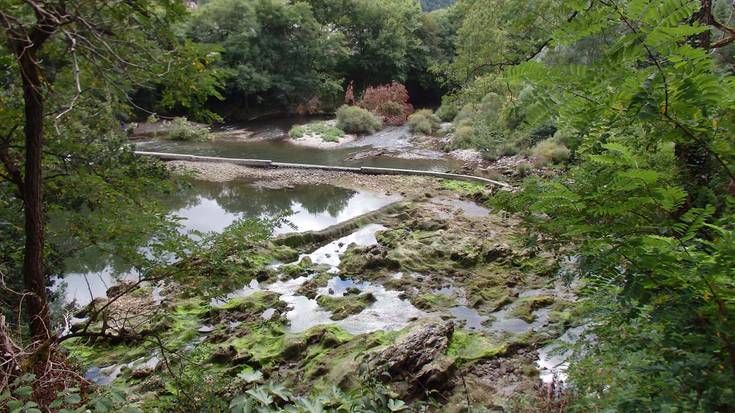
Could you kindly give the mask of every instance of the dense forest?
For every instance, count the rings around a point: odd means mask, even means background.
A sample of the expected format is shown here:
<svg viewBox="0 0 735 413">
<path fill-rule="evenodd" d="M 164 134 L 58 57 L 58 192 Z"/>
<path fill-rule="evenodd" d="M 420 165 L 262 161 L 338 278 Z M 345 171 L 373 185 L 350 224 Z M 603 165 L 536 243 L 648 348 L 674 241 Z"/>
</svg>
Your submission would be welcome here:
<svg viewBox="0 0 735 413">
<path fill-rule="evenodd" d="M 735 400 L 735 3 L 723 0 L 214 0 L 202 1 L 160 0 L 0 0 L 0 411 L 14 412 L 442 412 L 734 412 Z"/>
</svg>

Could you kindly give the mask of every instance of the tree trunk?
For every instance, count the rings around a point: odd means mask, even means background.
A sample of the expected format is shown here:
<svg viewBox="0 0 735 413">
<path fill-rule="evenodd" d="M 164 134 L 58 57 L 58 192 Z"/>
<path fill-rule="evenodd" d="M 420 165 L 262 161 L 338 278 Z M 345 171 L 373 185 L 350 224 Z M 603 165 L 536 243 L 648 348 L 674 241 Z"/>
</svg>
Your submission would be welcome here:
<svg viewBox="0 0 735 413">
<path fill-rule="evenodd" d="M 39 68 L 36 61 L 36 47 L 30 47 L 18 56 L 22 76 L 25 111 L 24 133 L 25 137 L 25 173 L 22 191 L 23 195 L 25 220 L 25 246 L 23 268 L 23 274 L 25 290 L 29 294 L 25 300 L 25 306 L 30 319 L 30 328 L 33 338 L 46 339 L 50 334 L 50 321 L 43 262 L 44 256 L 44 220 L 42 182 L 43 114 L 44 103 L 41 90 L 42 86 Z"/>
</svg>

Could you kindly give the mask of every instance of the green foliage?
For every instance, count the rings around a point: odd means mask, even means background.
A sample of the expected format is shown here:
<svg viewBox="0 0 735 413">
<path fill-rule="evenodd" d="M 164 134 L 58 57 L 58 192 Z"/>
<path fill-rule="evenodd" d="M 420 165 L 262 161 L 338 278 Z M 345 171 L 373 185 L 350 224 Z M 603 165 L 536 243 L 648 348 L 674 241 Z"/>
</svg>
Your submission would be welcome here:
<svg viewBox="0 0 735 413">
<path fill-rule="evenodd" d="M 227 74 L 225 91 L 228 97 L 249 99 L 258 103 L 263 101 L 289 108 L 313 98 L 334 96 L 341 88 L 335 69 L 336 63 L 347 56 L 343 43 L 344 37 L 339 33 L 330 33 L 316 20 L 310 6 L 304 2 L 293 3 L 276 0 L 213 0 L 200 7 L 186 27 L 187 36 L 195 42 L 220 45 L 222 58 L 216 62 Z"/>
<path fill-rule="evenodd" d="M 294 139 L 300 139 L 307 135 L 316 135 L 326 142 L 337 142 L 344 136 L 345 132 L 341 129 L 324 122 L 315 122 L 305 125 L 295 125 L 289 132 L 289 136 Z"/>
<path fill-rule="evenodd" d="M 173 120 L 166 126 L 170 127 L 166 135 L 168 139 L 180 141 L 207 141 L 212 139 L 212 135 L 210 133 L 209 128 L 203 125 L 190 122 L 185 118 L 178 117 Z"/>
<path fill-rule="evenodd" d="M 194 234 L 198 239 L 183 243 L 181 254 L 183 258 L 172 267 L 163 266 L 156 269 L 162 276 L 172 277 L 183 285 L 191 294 L 208 297 L 217 296 L 227 293 L 237 286 L 247 284 L 272 261 L 259 246 L 270 237 L 274 228 L 283 223 L 282 218 L 277 217 L 270 220 L 263 220 L 250 218 L 237 220 L 221 233 Z"/>
<path fill-rule="evenodd" d="M 338 109 L 336 114 L 337 118 L 337 128 L 338 128 L 348 133 L 365 134 L 375 133 L 383 127 L 381 119 L 366 109 L 354 106 L 347 106 L 345 105 Z"/>
<path fill-rule="evenodd" d="M 526 120 L 555 123 L 563 133 L 558 136 L 575 149 L 575 163 L 565 176 L 548 180 L 530 178 L 520 193 L 499 195 L 499 205 L 524 215 L 529 226 L 548 235 L 551 244 L 567 249 L 575 246 L 590 337 L 580 342 L 569 371 L 577 396 L 576 411 L 729 411 L 735 404 L 731 383 L 735 373 L 734 320 L 735 303 L 733 242 L 735 215 L 733 196 L 735 144 L 731 137 L 735 124 L 731 114 L 735 100 L 735 78 L 700 41 L 699 33 L 714 30 L 700 14 L 701 2 L 673 0 L 655 2 L 633 0 L 611 4 L 602 2 L 569 2 L 566 12 L 576 15 L 553 32 L 553 43 L 566 47 L 596 43 L 599 49 L 578 63 L 556 57 L 525 62 L 508 70 L 503 79 L 528 90 L 532 104 L 526 107 Z M 555 150 L 545 151 L 553 158 Z"/>
<path fill-rule="evenodd" d="M 421 22 L 421 10 L 416 0 L 307 0 L 319 21 L 332 32 L 338 32 L 344 39 L 344 46 L 350 51 L 350 55 L 342 55 L 337 64 L 337 70 L 346 78 L 354 81 L 362 88 L 368 85 L 387 84 L 393 81 L 405 81 L 412 70 L 424 72 L 427 66 L 428 53 L 420 38 Z"/>
<path fill-rule="evenodd" d="M 47 406 L 40 406 L 34 399 L 34 385 L 37 381 L 35 374 L 24 374 L 13 381 L 0 392 L 0 408 L 4 408 L 9 413 L 40 413 L 44 411 L 57 411 L 61 413 L 84 413 L 88 412 L 97 413 L 117 412 L 126 413 L 142 413 L 142 411 L 130 403 L 125 393 L 115 389 L 105 390 L 101 389 L 91 394 L 83 393 L 79 387 L 62 387 L 51 395 L 51 399 Z"/>
<path fill-rule="evenodd" d="M 442 104 L 436 112 L 436 116 L 440 117 L 440 120 L 446 122 L 450 122 L 454 121 L 457 116 L 459 112 L 459 108 L 456 102 L 452 99 L 446 96 L 442 98 Z"/>
<path fill-rule="evenodd" d="M 316 413 L 336 411 L 357 412 L 398 412 L 407 410 L 408 406 L 403 401 L 391 398 L 388 391 L 382 384 L 376 382 L 371 386 L 366 386 L 357 391 L 347 393 L 336 387 L 311 397 L 301 397 L 295 396 L 281 385 L 270 383 L 247 390 L 244 394 L 236 396 L 230 403 L 230 411 L 234 413 L 244 413 L 253 411 L 266 412 L 275 412 L 290 411 L 310 413 Z"/>
<path fill-rule="evenodd" d="M 560 163 L 569 160 L 571 153 L 567 147 L 559 143 L 554 139 L 548 139 L 537 144 L 532 151 L 533 156 L 536 157 L 536 161 L 539 166 L 544 166 L 550 163 Z"/>
<path fill-rule="evenodd" d="M 424 109 L 416 112 L 409 117 L 407 122 L 412 132 L 428 135 L 434 134 L 439 128 L 441 124 L 441 120 L 429 109 Z"/>
</svg>

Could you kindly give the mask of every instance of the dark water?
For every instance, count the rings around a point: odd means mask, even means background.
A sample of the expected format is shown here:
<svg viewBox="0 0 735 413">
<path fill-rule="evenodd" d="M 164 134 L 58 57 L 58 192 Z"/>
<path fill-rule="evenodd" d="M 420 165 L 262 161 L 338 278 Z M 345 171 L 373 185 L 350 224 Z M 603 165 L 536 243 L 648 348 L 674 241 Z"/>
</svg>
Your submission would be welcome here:
<svg viewBox="0 0 735 413">
<path fill-rule="evenodd" d="M 244 129 L 252 133 L 252 138 L 247 140 L 221 137 L 209 142 L 184 142 L 159 139 L 138 142 L 136 146 L 139 150 L 156 152 L 177 153 L 194 155 L 269 160 L 280 162 L 359 167 L 364 166 L 401 168 L 444 172 L 459 167 L 459 163 L 447 158 L 440 152 L 412 148 L 409 143 L 410 132 L 407 127 L 389 127 L 375 134 L 361 137 L 351 144 L 335 149 L 321 149 L 294 145 L 289 142 L 288 132 L 293 125 L 309 122 L 301 118 L 286 118 L 288 119 L 273 120 L 226 126 L 222 130 Z M 360 155 L 377 149 L 384 153 L 378 156 L 361 157 Z M 350 159 L 356 156 L 361 159 Z"/>
<path fill-rule="evenodd" d="M 246 181 L 233 181 L 222 183 L 202 181 L 192 181 L 192 189 L 165 202 L 170 208 L 171 214 L 181 218 L 181 232 L 220 232 L 238 219 L 249 217 L 267 217 L 285 216 L 290 225 L 284 225 L 275 229 L 275 234 L 297 231 L 319 230 L 382 207 L 397 199 L 360 191 L 356 191 L 325 185 L 303 185 L 292 188 L 274 189 L 255 188 Z M 88 303 L 94 297 L 104 296 L 107 289 L 122 279 L 134 279 L 138 276 L 127 263 L 96 250 L 88 249 L 83 253 L 69 259 L 65 262 L 65 296 L 68 301 L 76 300 L 81 305 Z"/>
</svg>

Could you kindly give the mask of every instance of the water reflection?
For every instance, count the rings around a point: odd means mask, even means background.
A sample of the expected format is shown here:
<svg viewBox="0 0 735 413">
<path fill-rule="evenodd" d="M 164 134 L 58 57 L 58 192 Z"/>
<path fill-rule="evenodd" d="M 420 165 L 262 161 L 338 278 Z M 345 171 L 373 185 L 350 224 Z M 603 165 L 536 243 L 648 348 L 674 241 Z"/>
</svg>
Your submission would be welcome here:
<svg viewBox="0 0 735 413">
<path fill-rule="evenodd" d="M 398 198 L 381 196 L 369 192 L 357 191 L 325 185 L 302 185 L 291 188 L 276 189 L 256 188 L 246 181 L 235 181 L 220 183 L 193 181 L 190 190 L 164 201 L 170 209 L 171 214 L 181 218 L 181 232 L 188 233 L 193 231 L 204 232 L 220 232 L 240 218 L 255 217 L 268 218 L 285 215 L 287 222 L 274 230 L 275 234 L 299 231 L 320 230 L 379 208 Z M 75 300 L 80 305 L 86 304 L 96 297 L 103 297 L 109 287 L 124 279 L 136 279 L 137 275 L 132 266 L 98 250 L 89 249 L 65 262 L 65 274 L 63 280 L 66 284 L 65 295 L 67 301 Z"/>
</svg>

